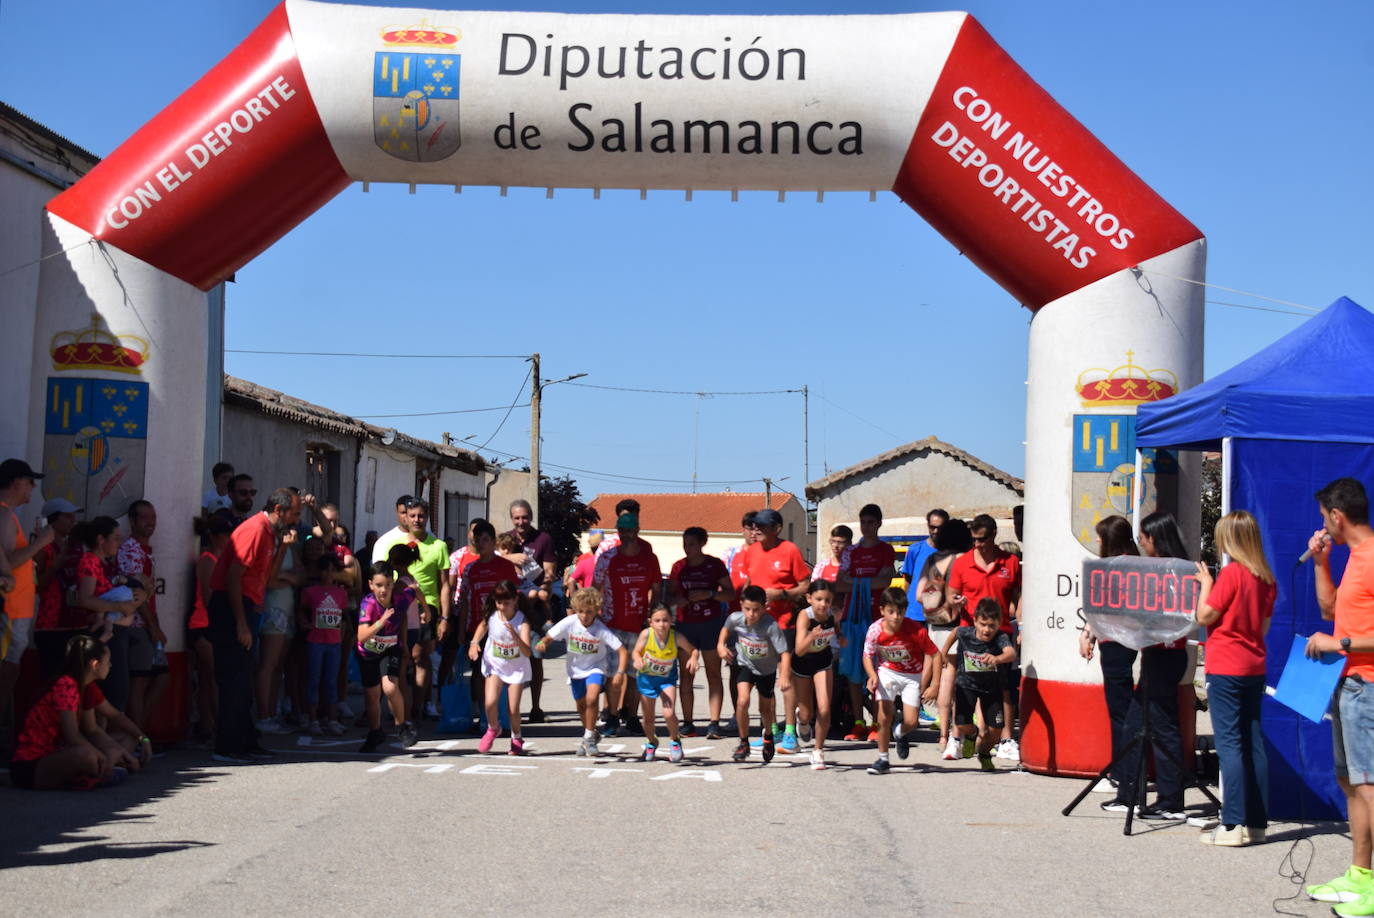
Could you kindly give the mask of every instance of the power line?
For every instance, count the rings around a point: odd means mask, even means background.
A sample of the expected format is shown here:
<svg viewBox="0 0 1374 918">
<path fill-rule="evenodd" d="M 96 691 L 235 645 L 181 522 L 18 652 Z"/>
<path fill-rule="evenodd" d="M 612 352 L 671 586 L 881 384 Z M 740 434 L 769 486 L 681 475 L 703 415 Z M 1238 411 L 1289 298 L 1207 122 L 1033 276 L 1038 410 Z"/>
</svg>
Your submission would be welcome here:
<svg viewBox="0 0 1374 918">
<path fill-rule="evenodd" d="M 533 373 L 533 364 L 532 363 L 516 395 L 496 429 L 488 439 L 480 446 L 475 449 L 479 450 L 484 449 L 499 433 L 515 408 L 521 396 Z"/>
<path fill-rule="evenodd" d="M 889 436 L 898 441 L 902 441 L 902 437 L 890 431 L 846 408 L 818 393 L 817 397 L 828 404 L 842 411 L 860 421 Z"/>
<path fill-rule="evenodd" d="M 801 388 L 776 390 L 738 391 L 703 391 L 671 390 L 629 387 L 610 386 L 570 382 L 565 385 L 594 389 L 652 394 L 713 397 L 718 396 L 744 396 L 790 394 L 803 392 Z"/>
<path fill-rule="evenodd" d="M 254 349 L 237 349 L 225 348 L 225 353 L 296 356 L 327 357 L 345 357 L 387 359 L 514 359 L 527 360 L 529 355 L 469 354 L 389 354 L 346 352 L 268 350 Z"/>
<path fill-rule="evenodd" d="M 439 416 L 512 410 L 507 406 L 486 407 L 486 408 L 410 413 L 380 414 L 370 414 L 352 415 L 359 419 L 380 419 Z M 512 406 L 516 408 L 529 407 L 529 403 Z"/>
<path fill-rule="evenodd" d="M 561 465 L 556 463 L 542 462 L 544 466 L 562 471 L 576 472 L 591 477 L 611 481 L 620 480 L 689 486 L 693 483 L 689 480 L 654 478 L 591 470 Z M 696 483 L 723 485 L 752 483 L 762 480 L 756 477 L 752 478 L 729 480 L 700 480 Z M 528 461 L 528 457 L 493 448 L 487 448 L 486 451 L 500 454 L 518 461 Z"/>
</svg>

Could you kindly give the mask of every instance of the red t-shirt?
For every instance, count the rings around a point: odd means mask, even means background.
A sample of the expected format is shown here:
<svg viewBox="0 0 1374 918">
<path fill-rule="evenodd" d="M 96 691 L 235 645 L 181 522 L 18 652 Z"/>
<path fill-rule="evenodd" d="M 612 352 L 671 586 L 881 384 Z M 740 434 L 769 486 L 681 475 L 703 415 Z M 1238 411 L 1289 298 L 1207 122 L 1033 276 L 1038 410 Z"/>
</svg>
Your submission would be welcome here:
<svg viewBox="0 0 1374 918">
<path fill-rule="evenodd" d="M 33 707 L 26 718 L 24 728 L 18 738 L 14 761 L 37 761 L 58 750 L 61 744 L 60 714 L 64 711 L 75 713 L 97 707 L 105 698 L 98 685 L 93 682 L 82 693 L 73 677 L 65 675 L 58 679 Z"/>
<path fill-rule="evenodd" d="M 1220 620 L 1208 629 L 1205 659 L 1205 671 L 1211 674 L 1231 676 L 1264 675 L 1266 670 L 1266 649 L 1264 633 L 1264 620 L 1272 615 L 1276 594 L 1276 585 L 1264 583 L 1241 564 L 1231 562 L 1221 570 L 1207 599 L 1207 605 L 1222 613 Z"/>
<path fill-rule="evenodd" d="M 469 606 L 467 610 L 467 635 L 474 634 L 479 623 L 485 620 L 485 599 L 501 581 L 509 580 L 518 586 L 521 579 L 518 571 L 513 563 L 497 554 L 489 560 L 482 560 L 478 555 L 462 572 L 465 589 L 469 597 Z"/>
<path fill-rule="evenodd" d="M 796 545 L 786 540 L 781 540 L 771 549 L 766 549 L 761 541 L 747 548 L 745 561 L 748 583 L 769 590 L 791 589 L 810 579 L 810 569 Z M 769 602 L 765 610 L 777 621 L 780 628 L 786 629 L 791 627 L 795 610 L 793 600 L 785 598 Z"/>
<path fill-rule="evenodd" d="M 865 638 L 864 654 L 877 660 L 879 667 L 911 675 L 918 675 L 923 672 L 925 656 L 939 652 L 931 640 L 924 624 L 916 620 L 904 618 L 901 625 L 896 633 L 888 633 L 880 620 L 871 624 Z"/>
<path fill-rule="evenodd" d="M 995 598 L 1002 610 L 1001 631 L 1011 634 L 1014 629 L 1010 611 L 1011 602 L 1019 597 L 1021 582 L 1020 560 L 1014 555 L 1000 551 L 986 571 L 977 564 L 978 553 L 976 549 L 960 555 L 951 565 L 948 576 L 948 584 L 951 592 L 964 594 L 966 601 L 960 620 L 961 625 L 971 625 L 978 602 L 983 598 Z"/>
<path fill-rule="evenodd" d="M 301 591 L 300 604 L 305 611 L 309 626 L 306 638 L 308 643 L 341 644 L 341 625 L 343 618 L 343 611 L 347 603 L 347 594 L 343 587 L 335 585 L 313 584 Z"/>
<path fill-rule="evenodd" d="M 38 609 L 34 624 L 35 630 L 53 630 L 62 627 L 64 601 L 61 568 L 65 565 L 66 559 L 59 556 L 58 547 L 55 542 L 50 542 L 42 548 L 36 557 L 36 569 L 53 572 L 46 585 L 38 594 Z"/>
<path fill-rule="evenodd" d="M 887 568 L 895 568 L 895 551 L 890 544 L 880 541 L 873 546 L 865 546 L 861 543 L 857 543 L 847 550 L 840 569 L 853 579 L 870 578 Z M 881 591 L 875 590 L 872 596 L 871 621 L 880 619 Z"/>
<path fill-rule="evenodd" d="M 728 605 L 728 612 L 741 611 L 739 593 L 747 583 L 747 572 L 746 567 L 748 546 L 735 546 L 727 554 L 726 564 L 736 596 Z"/>
<path fill-rule="evenodd" d="M 215 591 L 227 591 L 229 565 L 237 560 L 244 568 L 241 577 L 242 595 L 255 605 L 261 606 L 265 593 L 265 586 L 276 548 L 276 531 L 266 512 L 259 512 L 234 529 L 224 553 L 219 557 L 211 577 L 211 588 Z"/>
<path fill-rule="evenodd" d="M 657 558 L 645 543 L 641 543 L 640 551 L 634 556 L 627 555 L 622 547 L 611 559 L 606 569 L 605 588 L 609 594 L 608 607 L 610 611 L 608 626 L 617 630 L 638 632 L 645 627 L 649 609 L 649 598 L 652 591 L 661 582 L 661 568 Z"/>
<path fill-rule="evenodd" d="M 590 552 L 583 554 L 576 559 L 570 579 L 580 588 L 589 588 L 592 584 L 595 566 L 595 555 Z"/>
<path fill-rule="evenodd" d="M 699 590 L 710 590 L 714 593 L 722 579 L 729 578 L 729 572 L 722 561 L 714 556 L 706 555 L 703 562 L 695 567 L 688 565 L 686 557 L 676 561 L 671 569 L 670 576 L 680 595 Z M 722 613 L 721 604 L 714 599 L 683 602 L 678 608 L 677 622 L 691 624 L 709 622 L 719 619 Z"/>
</svg>

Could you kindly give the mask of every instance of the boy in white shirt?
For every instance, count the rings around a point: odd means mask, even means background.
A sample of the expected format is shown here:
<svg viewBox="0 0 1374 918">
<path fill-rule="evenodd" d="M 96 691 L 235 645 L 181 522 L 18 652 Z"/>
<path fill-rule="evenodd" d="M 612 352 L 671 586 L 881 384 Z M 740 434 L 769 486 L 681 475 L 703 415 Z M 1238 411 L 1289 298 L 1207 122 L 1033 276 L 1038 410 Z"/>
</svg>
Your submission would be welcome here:
<svg viewBox="0 0 1374 918">
<path fill-rule="evenodd" d="M 582 588 L 572 595 L 570 605 L 573 613 L 554 624 L 536 646 L 538 653 L 546 653 L 552 641 L 565 640 L 568 648 L 567 667 L 572 691 L 585 731 L 576 749 L 579 756 L 598 756 L 600 735 L 595 728 L 599 698 L 607 678 L 609 655 L 613 651 L 618 654 L 617 672 L 627 670 L 628 651 L 620 640 L 600 619 L 602 592 L 592 588 Z"/>
</svg>

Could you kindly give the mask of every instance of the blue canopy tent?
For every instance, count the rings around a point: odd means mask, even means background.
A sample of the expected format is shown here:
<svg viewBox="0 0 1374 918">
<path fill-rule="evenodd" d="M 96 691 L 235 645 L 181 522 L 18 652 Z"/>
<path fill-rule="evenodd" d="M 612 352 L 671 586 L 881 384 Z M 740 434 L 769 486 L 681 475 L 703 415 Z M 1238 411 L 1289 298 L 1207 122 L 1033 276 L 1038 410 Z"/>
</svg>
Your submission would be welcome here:
<svg viewBox="0 0 1374 918">
<path fill-rule="evenodd" d="M 1330 481 L 1343 476 L 1358 478 L 1374 494 L 1374 315 L 1344 296 L 1288 335 L 1224 373 L 1174 397 L 1138 408 L 1136 438 L 1138 447 L 1222 451 L 1222 512 L 1245 508 L 1257 518 L 1277 581 L 1278 595 L 1269 637 L 1268 686 L 1277 684 L 1293 635 L 1331 629 L 1316 606 L 1312 566 L 1294 566 L 1311 535 L 1322 524 L 1313 494 Z M 1261 718 L 1270 761 L 1270 817 L 1294 820 L 1344 818 L 1344 799 L 1333 777 L 1330 723 L 1313 724 L 1267 696 Z M 1333 557 L 1333 574 L 1340 576 L 1348 553 L 1341 547 Z"/>
</svg>

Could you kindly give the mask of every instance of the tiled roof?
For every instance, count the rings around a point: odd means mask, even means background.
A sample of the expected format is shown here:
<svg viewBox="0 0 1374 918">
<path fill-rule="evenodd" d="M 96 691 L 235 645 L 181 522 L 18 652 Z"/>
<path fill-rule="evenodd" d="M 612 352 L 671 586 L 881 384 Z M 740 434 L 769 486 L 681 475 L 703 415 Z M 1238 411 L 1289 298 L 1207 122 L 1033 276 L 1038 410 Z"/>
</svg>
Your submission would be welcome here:
<svg viewBox="0 0 1374 918">
<path fill-rule="evenodd" d="M 600 515 L 599 529 L 613 529 L 615 524 L 614 506 L 621 500 L 629 497 L 639 501 L 641 530 L 647 532 L 679 532 L 691 526 L 701 526 L 711 533 L 737 533 L 744 513 L 764 508 L 764 492 L 722 492 L 717 493 L 617 494 L 599 494 L 590 504 Z M 787 503 L 797 501 L 790 493 L 774 491 L 770 507 L 780 511 Z"/>
<path fill-rule="evenodd" d="M 849 478 L 921 451 L 940 452 L 965 464 L 1022 495 L 1024 494 L 1024 481 L 991 465 L 952 445 L 931 436 L 893 449 L 831 474 L 807 485 L 805 493 L 810 500 L 817 500 L 825 490 Z"/>
</svg>

